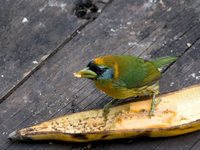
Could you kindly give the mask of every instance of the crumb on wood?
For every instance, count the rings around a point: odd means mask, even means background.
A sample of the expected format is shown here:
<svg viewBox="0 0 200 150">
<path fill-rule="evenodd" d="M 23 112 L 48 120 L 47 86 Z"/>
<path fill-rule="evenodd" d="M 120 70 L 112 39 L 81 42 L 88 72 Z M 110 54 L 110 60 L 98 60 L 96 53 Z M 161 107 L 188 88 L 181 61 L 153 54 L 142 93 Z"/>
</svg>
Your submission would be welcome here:
<svg viewBox="0 0 200 150">
<path fill-rule="evenodd" d="M 27 23 L 28 21 L 28 20 L 25 16 L 22 21 L 22 23 Z"/>
<path fill-rule="evenodd" d="M 191 77 L 197 80 L 200 80 L 200 75 L 197 75 L 196 73 L 192 73 L 188 76 Z M 200 74 L 200 71 L 199 72 Z"/>
<path fill-rule="evenodd" d="M 115 31 L 112 27 L 110 30 L 111 32 L 115 32 L 116 30 Z"/>
<path fill-rule="evenodd" d="M 38 61 L 35 60 L 31 63 L 35 64 L 38 64 Z"/>
<path fill-rule="evenodd" d="M 187 43 L 187 46 L 190 47 L 191 47 L 192 44 L 191 43 Z"/>
<path fill-rule="evenodd" d="M 174 82 L 172 82 L 171 81 L 170 86 L 173 86 L 174 84 Z"/>
<path fill-rule="evenodd" d="M 53 7 L 58 7 L 62 9 L 60 10 L 65 10 L 66 4 L 66 3 L 61 2 L 54 0 L 49 0 L 48 2 L 48 6 Z"/>
</svg>

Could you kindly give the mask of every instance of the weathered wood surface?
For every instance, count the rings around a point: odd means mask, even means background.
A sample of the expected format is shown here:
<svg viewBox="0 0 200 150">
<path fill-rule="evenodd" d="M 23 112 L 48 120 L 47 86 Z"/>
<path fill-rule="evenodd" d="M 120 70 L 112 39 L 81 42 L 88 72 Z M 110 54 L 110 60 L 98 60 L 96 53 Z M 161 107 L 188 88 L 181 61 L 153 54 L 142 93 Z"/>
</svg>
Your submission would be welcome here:
<svg viewBox="0 0 200 150">
<path fill-rule="evenodd" d="M 76 7 L 79 3 L 73 0 L 63 1 L 65 0 L 36 0 L 32 1 L 24 0 L 20 0 L 12 1 L 2 0 L 0 3 L 0 63 L 0 103 L 5 99 L 19 86 L 39 67 L 44 60 L 60 49 L 62 45 L 66 43 L 89 22 L 85 19 L 78 19 L 74 12 Z M 104 5 L 99 4 L 100 9 Z M 90 19 L 91 17 L 86 19 Z"/>
<path fill-rule="evenodd" d="M 98 18 L 84 28 L 81 33 L 72 38 L 63 48 L 56 52 L 54 56 L 50 58 L 23 84 L 4 101 L 0 105 L 0 149 L 91 149 L 184 149 L 198 149 L 200 134 L 199 132 L 172 138 L 163 138 L 149 139 L 151 138 L 116 140 L 81 144 L 77 143 L 48 142 L 32 143 L 25 143 L 11 142 L 7 140 L 7 135 L 14 130 L 40 122 L 60 115 L 88 109 L 97 108 L 101 107 L 111 99 L 95 89 L 91 82 L 87 80 L 74 78 L 72 73 L 85 66 L 89 60 L 96 56 L 107 54 L 132 54 L 146 58 L 154 58 L 162 56 L 171 55 L 179 56 L 179 59 L 174 64 L 167 68 L 160 83 L 162 93 L 171 91 L 200 82 L 200 66 L 199 68 L 200 46 L 200 18 L 199 14 L 200 10 L 200 3 L 198 0 L 192 1 L 173 1 L 167 2 L 163 0 L 152 3 L 152 1 L 136 1 L 128 0 L 126 1 L 114 0 L 101 14 Z"/>
</svg>

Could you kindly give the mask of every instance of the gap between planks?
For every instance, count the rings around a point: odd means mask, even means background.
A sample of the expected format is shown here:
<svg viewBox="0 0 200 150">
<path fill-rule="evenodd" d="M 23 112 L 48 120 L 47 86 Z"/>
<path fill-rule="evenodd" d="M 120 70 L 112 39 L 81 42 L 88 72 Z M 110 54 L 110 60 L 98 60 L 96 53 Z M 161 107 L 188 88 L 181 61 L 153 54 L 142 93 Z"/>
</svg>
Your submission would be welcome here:
<svg viewBox="0 0 200 150">
<path fill-rule="evenodd" d="M 108 5 L 112 3 L 113 0 L 111 0 L 107 3 L 104 3 L 105 5 L 102 9 L 101 13 L 98 13 L 97 17 L 94 20 L 93 18 L 88 20 L 87 22 L 76 29 L 70 36 L 70 37 L 67 38 L 51 52 L 47 57 L 36 66 L 30 71 L 18 82 L 10 89 L 9 90 L 0 100 L 0 104 L 4 101 L 15 91 L 24 83 L 38 70 L 44 65 L 46 61 L 52 57 L 68 43 L 77 35 L 81 32 L 80 31 L 84 29 L 87 25 L 95 20 L 103 11 Z"/>
</svg>

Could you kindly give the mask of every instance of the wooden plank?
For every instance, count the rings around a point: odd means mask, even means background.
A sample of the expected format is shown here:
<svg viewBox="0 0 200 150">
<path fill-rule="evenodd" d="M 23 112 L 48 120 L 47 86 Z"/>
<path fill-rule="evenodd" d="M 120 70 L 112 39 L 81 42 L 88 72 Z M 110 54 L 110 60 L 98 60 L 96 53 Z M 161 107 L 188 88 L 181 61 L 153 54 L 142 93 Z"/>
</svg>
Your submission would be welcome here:
<svg viewBox="0 0 200 150">
<path fill-rule="evenodd" d="M 192 150 L 199 150 L 200 146 L 200 141 L 199 140 L 195 143 L 194 144 L 191 149 Z"/>
<path fill-rule="evenodd" d="M 161 85 L 165 85 L 162 87 L 169 90 L 165 90 L 167 91 L 176 90 L 174 89 L 186 87 L 190 85 L 200 83 L 200 66 L 199 68 L 200 59 L 199 61 L 200 53 L 199 48 L 200 44 L 200 40 L 198 40 L 177 62 L 177 63 L 172 66 L 166 73 L 163 77 L 160 83 Z M 200 139 L 200 132 L 195 132 L 197 133 L 188 134 L 188 135 L 171 138 L 164 139 L 164 141 L 156 148 L 159 149 L 165 149 L 166 147 L 169 149 L 182 149 L 180 150 L 186 149 L 184 150 L 190 149 L 193 144 Z M 165 82 L 168 80 L 172 81 L 168 83 Z M 168 89 L 167 87 L 168 84 Z"/>
<path fill-rule="evenodd" d="M 52 0 L 44 1 L 35 1 L 30 3 L 27 1 L 21 1 L 19 0 L 14 2 L 1 1 L 1 7 L 0 12 L 2 12 L 0 17 L 3 21 L 1 25 L 1 36 L 0 38 L 2 42 L 1 49 L 2 50 L 0 54 L 2 59 L 1 67 L 1 79 L 2 83 L 0 89 L 1 90 L 0 101 L 1 102 L 17 87 L 21 85 L 28 77 L 44 63 L 44 60 L 51 56 L 64 46 L 67 42 L 80 32 L 80 30 L 98 15 L 104 8 L 106 3 L 109 3 L 109 1 L 103 2 L 94 0 L 93 2 L 99 10 L 97 10 L 93 13 L 94 10 L 89 10 L 93 8 L 89 8 L 85 9 L 84 7 L 91 7 L 90 1 L 66 1 L 56 1 Z M 78 18 L 84 18 L 79 20 L 74 13 L 74 9 L 78 10 L 80 8 L 85 10 L 83 11 L 89 11 L 86 14 L 89 20 L 85 20 L 84 16 Z M 12 33 L 17 32 L 17 35 Z M 7 10 L 11 8 L 11 11 Z M 33 45 L 32 47 L 29 45 Z"/>
<path fill-rule="evenodd" d="M 46 142 L 34 144 L 14 143 L 9 142 L 6 138 L 8 133 L 16 129 L 24 127 L 42 121 L 46 120 L 52 117 L 81 110 L 101 107 L 110 99 L 95 89 L 90 81 L 81 79 L 75 79 L 72 74 L 87 64 L 88 60 L 96 56 L 104 54 L 116 53 L 120 54 L 125 53 L 130 54 L 141 55 L 144 57 L 154 57 L 168 55 L 182 55 L 191 49 L 193 51 L 191 47 L 188 48 L 186 38 L 191 37 L 192 48 L 200 36 L 199 33 L 198 9 L 198 5 L 195 5 L 196 1 L 181 3 L 166 3 L 164 8 L 160 3 L 153 4 L 149 1 L 142 1 L 138 2 L 130 0 L 125 3 L 124 1 L 116 0 L 92 23 L 86 27 L 83 31 L 66 45 L 63 49 L 59 51 L 26 82 L 18 89 L 5 101 L 0 106 L 0 121 L 1 119 L 0 130 L 1 134 L 0 139 L 4 143 L 0 144 L 1 148 L 18 149 L 52 149 L 62 149 L 71 148 L 78 149 L 90 147 L 94 149 L 111 149 L 115 148 L 127 149 L 131 147 L 133 149 L 153 149 L 162 145 L 166 140 L 160 139 L 119 140 L 115 141 L 85 144 L 77 144 L 67 143 L 62 145 L 54 142 L 50 144 Z M 177 78 L 170 69 L 161 81 L 162 90 L 165 92 L 170 90 L 169 84 L 176 79 L 177 81 L 182 82 L 182 78 Z M 176 53 L 171 52 L 170 44 L 177 48 Z M 191 146 L 196 139 L 195 138 L 190 143 Z M 194 83 L 188 81 L 188 85 Z M 165 88 L 163 83 L 168 84 Z M 168 44 L 164 44 L 167 40 Z M 194 59 L 197 63 L 198 59 Z M 186 47 L 181 46 L 186 44 Z M 180 75 L 182 70 L 179 70 Z M 166 75 L 171 73 L 171 76 Z M 151 51 L 155 49 L 158 51 Z M 183 62 L 178 63 L 183 64 Z"/>
<path fill-rule="evenodd" d="M 72 0 L 67 1 L 61 0 L 42 0 L 28 1 L 20 0 L 12 1 L 2 0 L 0 3 L 0 21 L 1 19 L 0 28 L 0 65 L 1 63 L 0 72 L 0 103 L 5 99 L 19 86 L 36 70 L 40 67 L 41 63 L 48 57 L 54 53 L 61 48 L 58 46 L 67 43 L 84 25 L 88 23 L 88 20 L 84 19 L 79 19 L 75 14 L 73 9 L 81 3 L 76 3 Z M 100 10 L 102 8 L 103 4 L 98 4 Z"/>
</svg>

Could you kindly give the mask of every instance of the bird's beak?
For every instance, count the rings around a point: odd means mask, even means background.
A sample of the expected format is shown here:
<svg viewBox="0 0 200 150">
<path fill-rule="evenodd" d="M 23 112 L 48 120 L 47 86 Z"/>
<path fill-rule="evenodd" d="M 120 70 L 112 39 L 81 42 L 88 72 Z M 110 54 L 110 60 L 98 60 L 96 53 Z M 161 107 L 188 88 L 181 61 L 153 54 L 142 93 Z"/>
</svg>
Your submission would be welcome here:
<svg viewBox="0 0 200 150">
<path fill-rule="evenodd" d="M 97 74 L 96 73 L 92 71 L 87 67 L 88 68 L 85 68 L 75 73 L 74 74 L 75 77 L 84 78 L 86 78 L 93 79 L 97 77 Z"/>
</svg>

